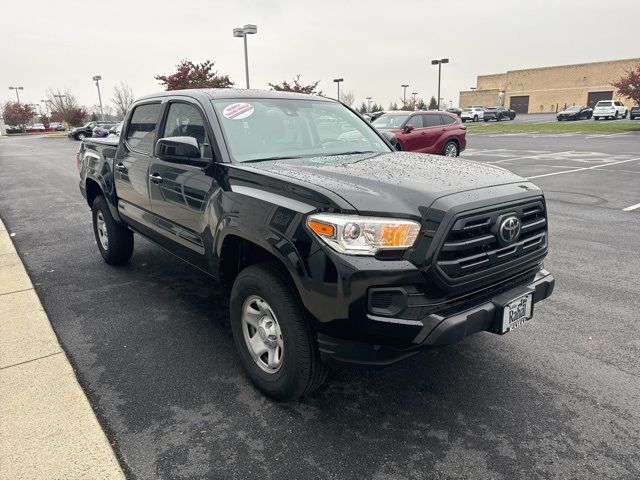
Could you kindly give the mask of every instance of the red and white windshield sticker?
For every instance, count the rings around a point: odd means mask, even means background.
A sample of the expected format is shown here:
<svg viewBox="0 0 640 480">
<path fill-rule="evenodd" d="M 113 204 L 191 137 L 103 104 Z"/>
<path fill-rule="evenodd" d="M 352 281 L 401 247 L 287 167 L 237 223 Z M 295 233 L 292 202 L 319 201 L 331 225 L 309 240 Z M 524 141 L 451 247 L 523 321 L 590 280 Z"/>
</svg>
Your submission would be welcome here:
<svg viewBox="0 0 640 480">
<path fill-rule="evenodd" d="M 225 118 L 237 120 L 246 118 L 253 114 L 254 108 L 251 104 L 245 103 L 235 103 L 228 106 L 223 110 L 223 114 Z"/>
</svg>

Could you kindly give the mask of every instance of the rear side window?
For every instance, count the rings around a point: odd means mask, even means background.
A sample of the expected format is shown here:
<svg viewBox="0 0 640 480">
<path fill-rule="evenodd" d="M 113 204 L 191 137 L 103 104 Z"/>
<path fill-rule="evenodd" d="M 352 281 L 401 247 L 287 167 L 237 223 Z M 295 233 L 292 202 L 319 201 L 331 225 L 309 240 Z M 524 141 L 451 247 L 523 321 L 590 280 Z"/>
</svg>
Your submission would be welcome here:
<svg viewBox="0 0 640 480">
<path fill-rule="evenodd" d="M 442 125 L 440 117 L 442 116 L 435 114 L 431 114 L 429 115 L 425 115 L 424 118 L 425 123 L 425 127 L 431 127 L 438 126 Z"/>
<path fill-rule="evenodd" d="M 423 120 L 424 116 L 420 115 L 414 115 L 409 119 L 408 124 L 413 124 L 415 128 L 422 128 L 424 127 Z"/>
<path fill-rule="evenodd" d="M 455 119 L 447 115 L 441 115 L 441 120 L 443 125 L 450 125 L 455 123 L 456 121 Z"/>
<path fill-rule="evenodd" d="M 155 135 L 159 116 L 161 109 L 161 104 L 152 104 L 140 105 L 134 109 L 127 131 L 126 138 L 128 145 L 133 149 L 142 153 L 151 154 L 153 150 Z"/>
</svg>

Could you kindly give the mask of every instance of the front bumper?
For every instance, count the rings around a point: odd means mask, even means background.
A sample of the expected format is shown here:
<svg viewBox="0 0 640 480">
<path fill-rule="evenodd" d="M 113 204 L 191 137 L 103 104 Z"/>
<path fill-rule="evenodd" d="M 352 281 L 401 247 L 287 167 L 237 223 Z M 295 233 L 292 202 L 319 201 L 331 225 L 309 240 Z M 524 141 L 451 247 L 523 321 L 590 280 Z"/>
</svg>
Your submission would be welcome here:
<svg viewBox="0 0 640 480">
<path fill-rule="evenodd" d="M 385 317 L 374 317 L 368 313 L 367 320 L 394 323 L 397 329 L 407 328 L 415 335 L 408 346 L 400 347 L 359 342 L 351 339 L 338 338 L 322 333 L 318 334 L 319 347 L 323 361 L 330 364 L 343 364 L 377 366 L 385 366 L 395 363 L 426 349 L 456 343 L 473 334 L 484 331 L 500 334 L 500 327 L 502 307 L 508 302 L 526 293 L 533 293 L 533 305 L 550 296 L 554 288 L 555 280 L 553 276 L 542 268 L 535 275 L 531 281 L 477 300 L 445 307 L 418 320 L 410 320 Z"/>
</svg>

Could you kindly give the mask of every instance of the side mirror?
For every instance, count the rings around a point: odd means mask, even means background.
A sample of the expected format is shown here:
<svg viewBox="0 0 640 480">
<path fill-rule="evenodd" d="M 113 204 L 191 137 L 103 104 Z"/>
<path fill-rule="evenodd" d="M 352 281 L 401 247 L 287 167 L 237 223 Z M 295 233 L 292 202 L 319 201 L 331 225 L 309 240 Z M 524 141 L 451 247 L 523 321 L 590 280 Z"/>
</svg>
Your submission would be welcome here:
<svg viewBox="0 0 640 480">
<path fill-rule="evenodd" d="M 410 124 L 406 124 L 403 130 L 405 134 L 406 133 L 410 133 L 413 129 L 414 131 L 415 127 L 413 124 L 409 123 Z"/>
<path fill-rule="evenodd" d="M 180 136 L 178 137 L 168 137 L 159 139 L 155 148 L 155 156 L 161 160 L 169 162 L 202 164 L 200 149 L 196 139 L 189 136 Z"/>
<path fill-rule="evenodd" d="M 388 142 L 395 148 L 397 147 L 397 143 L 398 143 L 396 135 L 392 132 L 387 131 L 383 132 L 383 135 Z"/>
</svg>

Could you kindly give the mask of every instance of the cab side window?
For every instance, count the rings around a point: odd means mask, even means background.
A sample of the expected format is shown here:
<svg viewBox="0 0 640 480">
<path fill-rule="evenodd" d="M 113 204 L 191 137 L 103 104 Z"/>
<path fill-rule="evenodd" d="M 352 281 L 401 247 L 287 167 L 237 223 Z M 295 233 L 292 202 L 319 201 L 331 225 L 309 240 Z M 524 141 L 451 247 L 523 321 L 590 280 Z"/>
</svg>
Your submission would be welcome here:
<svg viewBox="0 0 640 480">
<path fill-rule="evenodd" d="M 410 124 L 414 125 L 415 128 L 422 128 L 426 125 L 423 124 L 423 116 L 421 115 L 414 115 L 409 119 L 407 123 Z"/>
<path fill-rule="evenodd" d="M 189 136 L 196 139 L 200 148 L 202 159 L 208 159 L 213 158 L 212 148 L 206 130 L 203 118 L 199 110 L 194 106 L 189 104 L 176 102 L 170 104 L 162 136 L 162 138 L 169 137 Z"/>
<path fill-rule="evenodd" d="M 156 128 L 161 108 L 160 103 L 141 105 L 135 108 L 128 126 L 126 136 L 126 140 L 128 144 L 132 149 L 142 153 L 150 154 L 153 152 Z"/>
</svg>

